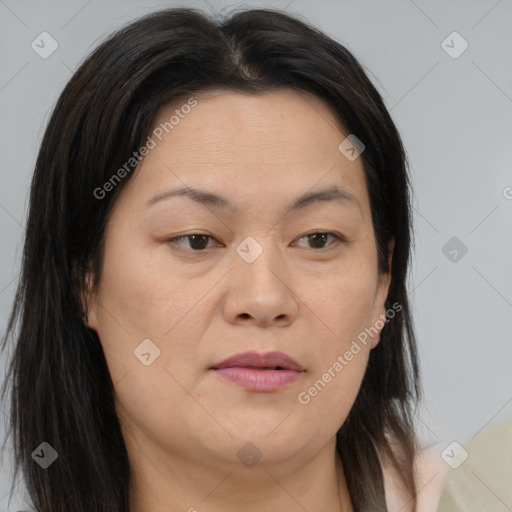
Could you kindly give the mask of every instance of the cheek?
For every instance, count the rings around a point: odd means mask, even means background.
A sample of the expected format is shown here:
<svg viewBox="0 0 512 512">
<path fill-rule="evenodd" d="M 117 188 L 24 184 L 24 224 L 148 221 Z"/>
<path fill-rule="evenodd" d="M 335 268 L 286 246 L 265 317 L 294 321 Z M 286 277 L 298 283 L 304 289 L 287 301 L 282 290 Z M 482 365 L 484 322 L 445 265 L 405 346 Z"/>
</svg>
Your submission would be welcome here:
<svg viewBox="0 0 512 512">
<path fill-rule="evenodd" d="M 219 279 L 215 276 L 191 279 L 173 265 L 169 265 L 170 259 L 161 254 L 152 260 L 150 250 L 134 243 L 126 244 L 121 236 L 111 236 L 105 254 L 99 300 L 97 329 L 114 386 L 119 382 L 118 396 L 135 415 L 154 406 L 159 410 L 163 403 L 168 413 L 176 406 L 172 397 L 182 400 L 186 394 L 178 383 L 187 386 L 197 368 L 199 344 L 212 321 L 212 310 L 203 298 Z M 149 358 L 152 363 L 146 367 L 141 359 Z M 156 397 L 150 404 L 146 401 L 147 396 Z M 150 352 L 149 356 L 141 356 Z"/>
<path fill-rule="evenodd" d="M 372 273 L 371 266 L 354 265 L 350 271 L 324 280 L 322 288 L 317 288 L 316 293 L 310 293 L 304 301 L 315 315 L 315 323 L 320 327 L 314 340 L 315 348 L 311 375 L 296 398 L 300 407 L 306 408 L 307 414 L 317 415 L 324 419 L 321 428 L 326 429 L 326 434 L 335 434 L 348 415 L 358 393 L 367 365 L 370 349 L 368 329 L 372 322 L 375 293 L 376 274 Z"/>
<path fill-rule="evenodd" d="M 318 282 L 318 286 L 309 286 L 310 292 L 302 295 L 303 300 L 314 317 L 322 335 L 318 337 L 318 343 L 323 344 L 321 353 L 329 358 L 321 358 L 324 365 L 332 363 L 332 356 L 349 349 L 351 342 L 371 325 L 374 311 L 377 273 L 371 271 L 371 266 L 355 265 L 345 272 L 334 273 Z"/>
<path fill-rule="evenodd" d="M 116 339 L 117 332 L 123 337 L 130 336 L 133 342 L 142 337 L 162 339 L 172 330 L 175 324 L 191 310 L 201 297 L 204 283 L 199 280 L 191 280 L 186 278 L 161 249 L 157 251 L 139 241 L 130 241 L 128 228 L 124 230 L 127 237 L 123 237 L 123 227 L 110 234 L 105 252 L 101 283 L 100 304 L 99 312 L 100 316 L 99 328 L 111 330 L 105 333 L 105 340 Z"/>
<path fill-rule="evenodd" d="M 350 362 L 340 353 L 340 359 L 334 358 L 329 365 L 324 367 L 316 373 L 312 374 L 310 379 L 306 383 L 297 396 L 297 406 L 307 418 L 318 418 L 315 422 L 317 427 L 324 431 L 326 436 L 333 436 L 344 422 L 348 415 L 356 398 L 366 369 L 368 358 L 368 350 L 361 348 L 357 354 L 353 354 Z"/>
<path fill-rule="evenodd" d="M 125 435 L 134 436 L 147 447 L 151 448 L 153 444 L 159 448 L 154 457 L 160 457 L 162 449 L 182 450 L 186 454 L 195 453 L 202 426 L 207 425 L 211 419 L 197 400 L 187 390 L 183 377 L 168 369 L 161 357 L 147 367 L 140 365 L 133 366 L 127 374 L 114 384 L 115 402 L 116 411 Z M 130 452 L 130 458 L 136 458 L 139 454 Z M 128 447 L 133 446 L 128 442 Z"/>
<path fill-rule="evenodd" d="M 305 381 L 296 398 L 299 408 L 304 408 L 303 414 L 310 418 L 318 418 L 322 420 L 315 422 L 325 436 L 334 435 L 344 422 L 348 415 L 356 398 L 367 367 L 370 350 L 369 344 L 361 342 L 358 337 L 364 328 L 365 322 L 369 315 L 358 311 L 357 306 L 368 307 L 362 300 L 359 304 L 353 300 L 346 309 L 338 309 L 339 316 L 332 316 L 332 320 L 336 334 L 331 334 L 317 338 L 315 349 L 316 357 L 309 376 Z"/>
</svg>

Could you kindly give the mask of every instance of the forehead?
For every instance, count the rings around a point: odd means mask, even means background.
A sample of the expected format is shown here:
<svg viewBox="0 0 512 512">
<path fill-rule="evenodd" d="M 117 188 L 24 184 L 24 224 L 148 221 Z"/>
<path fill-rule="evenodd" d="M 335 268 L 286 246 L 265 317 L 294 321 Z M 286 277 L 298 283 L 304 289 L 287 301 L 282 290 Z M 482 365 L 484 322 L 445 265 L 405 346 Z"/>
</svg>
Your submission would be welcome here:
<svg viewBox="0 0 512 512">
<path fill-rule="evenodd" d="M 245 94 L 221 90 L 207 91 L 194 96 L 198 104 L 187 114 L 183 116 L 168 134 L 164 134 L 165 141 L 174 146 L 180 146 L 183 151 L 190 149 L 197 158 L 207 157 L 209 151 L 213 151 L 218 155 L 236 152 L 240 155 L 254 156 L 258 153 L 266 157 L 275 157 L 267 163 L 279 165 L 279 158 L 282 154 L 288 162 L 293 155 L 296 160 L 308 160 L 317 159 L 321 156 L 315 153 L 323 152 L 327 149 L 330 154 L 336 152 L 341 137 L 348 135 L 328 106 L 319 98 L 310 94 L 286 89 L 257 95 Z M 155 125 L 162 126 L 178 111 L 185 105 L 176 103 L 163 109 L 156 120 Z"/>
<path fill-rule="evenodd" d="M 161 140 L 152 135 L 156 143 L 143 160 L 130 187 L 130 193 L 143 197 L 146 201 L 157 192 L 163 192 L 166 187 L 178 185 L 218 191 L 231 191 L 241 199 L 253 195 L 285 194 L 295 197 L 310 189 L 321 188 L 337 185 L 352 193 L 363 204 L 367 201 L 364 174 L 361 158 L 351 161 L 337 148 L 348 134 L 328 105 L 319 98 L 310 94 L 285 89 L 258 95 L 252 95 L 220 90 L 194 94 L 195 106 L 186 109 L 187 99 L 163 108 L 155 121 L 153 133 L 160 128 Z"/>
</svg>

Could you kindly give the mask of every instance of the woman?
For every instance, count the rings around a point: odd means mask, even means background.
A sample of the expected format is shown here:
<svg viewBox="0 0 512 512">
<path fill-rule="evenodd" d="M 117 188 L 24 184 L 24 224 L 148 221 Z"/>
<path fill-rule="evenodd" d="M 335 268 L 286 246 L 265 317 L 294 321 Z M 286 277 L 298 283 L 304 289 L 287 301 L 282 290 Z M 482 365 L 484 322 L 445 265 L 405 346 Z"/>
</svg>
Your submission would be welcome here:
<svg viewBox="0 0 512 512">
<path fill-rule="evenodd" d="M 417 487 L 413 464 L 419 448 L 412 424 L 420 393 L 415 341 L 406 288 L 412 231 L 406 158 L 398 132 L 379 95 L 354 57 L 341 45 L 296 17 L 272 10 L 244 10 L 218 22 L 192 9 L 170 9 L 144 17 L 114 34 L 86 59 L 63 90 L 46 130 L 33 177 L 21 280 L 4 344 L 12 337 L 16 348 L 10 369 L 12 426 L 17 472 L 20 468 L 37 511 L 104 511 L 235 510 L 387 511 L 393 493 L 400 492 L 404 510 L 415 510 Z"/>
</svg>

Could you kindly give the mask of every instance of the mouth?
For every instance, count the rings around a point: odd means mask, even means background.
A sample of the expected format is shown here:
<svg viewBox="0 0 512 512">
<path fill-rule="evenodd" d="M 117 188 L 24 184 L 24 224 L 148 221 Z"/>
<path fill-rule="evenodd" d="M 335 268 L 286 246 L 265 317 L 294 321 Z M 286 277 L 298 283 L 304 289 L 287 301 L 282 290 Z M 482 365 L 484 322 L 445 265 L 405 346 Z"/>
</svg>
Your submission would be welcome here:
<svg viewBox="0 0 512 512">
<path fill-rule="evenodd" d="M 255 352 L 245 352 L 231 357 L 212 366 L 210 370 L 221 377 L 250 391 L 267 392 L 273 392 L 281 389 L 300 378 L 305 371 L 303 367 L 291 357 L 281 352 L 272 352 L 263 354 Z"/>
</svg>

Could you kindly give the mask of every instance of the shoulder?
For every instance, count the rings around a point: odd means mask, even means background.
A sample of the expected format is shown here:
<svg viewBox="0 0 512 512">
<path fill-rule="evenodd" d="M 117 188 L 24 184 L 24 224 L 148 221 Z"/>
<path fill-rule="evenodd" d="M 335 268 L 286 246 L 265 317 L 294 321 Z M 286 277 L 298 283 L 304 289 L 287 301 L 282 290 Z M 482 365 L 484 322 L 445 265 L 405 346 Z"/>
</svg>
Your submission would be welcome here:
<svg viewBox="0 0 512 512">
<path fill-rule="evenodd" d="M 443 488 L 444 483 L 449 469 L 447 465 L 441 458 L 438 452 L 432 448 L 424 448 L 417 455 L 414 461 L 414 469 L 417 485 L 416 507 L 414 507 L 414 498 L 411 492 L 405 486 L 396 472 L 392 465 L 384 460 L 382 462 L 386 500 L 387 505 L 390 510 L 399 510 L 402 512 L 436 512 L 439 501 Z M 400 451 L 400 444 L 396 442 L 393 445 L 399 456 Z"/>
</svg>

